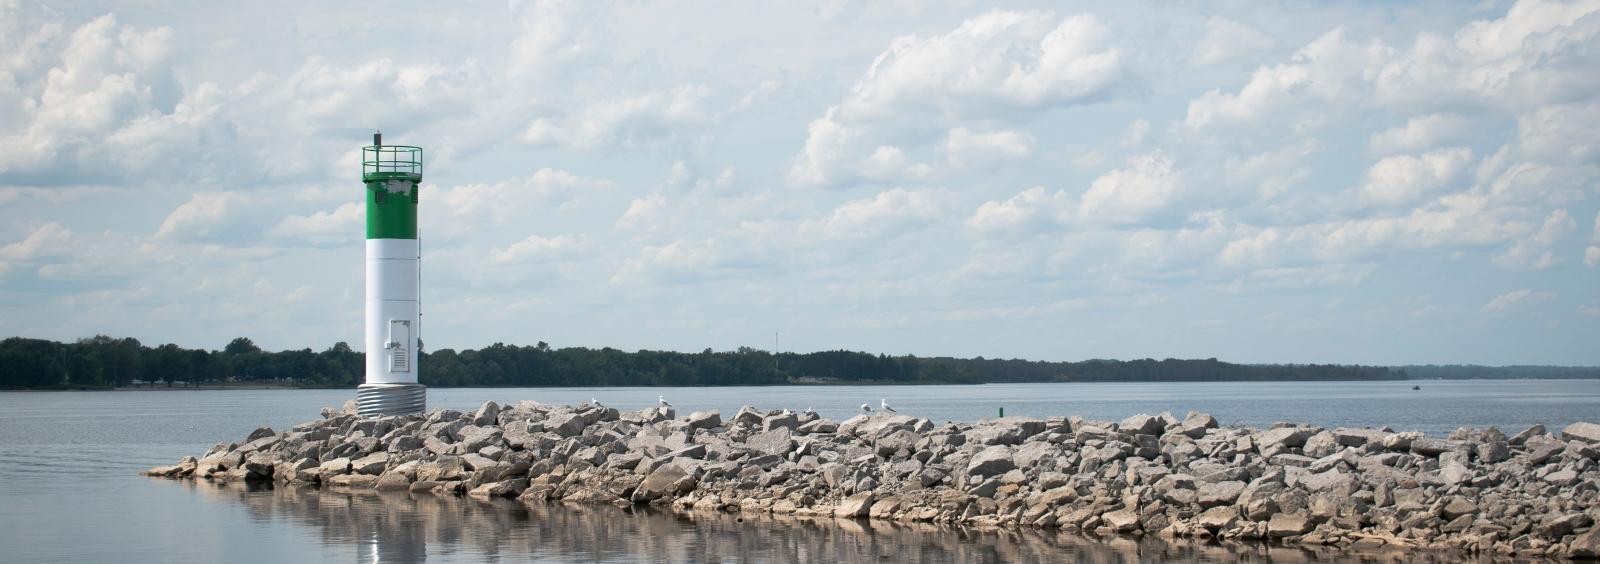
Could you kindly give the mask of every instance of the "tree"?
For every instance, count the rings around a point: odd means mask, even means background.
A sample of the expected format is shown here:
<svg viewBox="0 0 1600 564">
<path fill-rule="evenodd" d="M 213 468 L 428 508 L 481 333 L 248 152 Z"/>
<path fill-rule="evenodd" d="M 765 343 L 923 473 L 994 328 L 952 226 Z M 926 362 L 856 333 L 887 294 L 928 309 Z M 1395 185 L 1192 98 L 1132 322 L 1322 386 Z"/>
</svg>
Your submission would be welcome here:
<svg viewBox="0 0 1600 564">
<path fill-rule="evenodd" d="M 223 352 L 227 354 L 235 355 L 261 352 L 261 349 L 254 344 L 252 340 L 246 337 L 239 337 L 234 339 L 224 348 Z"/>
</svg>

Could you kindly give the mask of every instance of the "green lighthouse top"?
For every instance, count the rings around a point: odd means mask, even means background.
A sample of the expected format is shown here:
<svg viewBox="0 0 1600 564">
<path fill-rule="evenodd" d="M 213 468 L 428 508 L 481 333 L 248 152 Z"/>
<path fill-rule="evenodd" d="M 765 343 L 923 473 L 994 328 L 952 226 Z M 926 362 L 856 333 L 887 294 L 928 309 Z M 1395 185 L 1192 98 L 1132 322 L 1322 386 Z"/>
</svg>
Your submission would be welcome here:
<svg viewBox="0 0 1600 564">
<path fill-rule="evenodd" d="M 423 169 L 422 148 L 413 146 L 395 145 L 373 145 L 362 148 L 362 171 L 363 181 L 398 179 L 420 181 Z"/>
</svg>

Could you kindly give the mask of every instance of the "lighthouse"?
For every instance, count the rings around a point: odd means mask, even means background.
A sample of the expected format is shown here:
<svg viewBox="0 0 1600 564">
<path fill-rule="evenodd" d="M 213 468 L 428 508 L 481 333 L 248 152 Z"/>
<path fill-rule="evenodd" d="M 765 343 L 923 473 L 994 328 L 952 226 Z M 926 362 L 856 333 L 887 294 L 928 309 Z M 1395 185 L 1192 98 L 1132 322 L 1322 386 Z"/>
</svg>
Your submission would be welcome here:
<svg viewBox="0 0 1600 564">
<path fill-rule="evenodd" d="M 366 213 L 365 268 L 365 382 L 357 390 L 358 412 L 364 416 L 417 414 L 425 410 L 425 387 L 418 382 L 418 345 L 420 325 L 419 293 L 420 279 L 418 232 L 418 190 L 422 175 L 422 150 L 419 146 L 383 145 L 381 133 L 374 133 L 372 145 L 362 148 L 362 180 L 365 186 Z"/>
</svg>

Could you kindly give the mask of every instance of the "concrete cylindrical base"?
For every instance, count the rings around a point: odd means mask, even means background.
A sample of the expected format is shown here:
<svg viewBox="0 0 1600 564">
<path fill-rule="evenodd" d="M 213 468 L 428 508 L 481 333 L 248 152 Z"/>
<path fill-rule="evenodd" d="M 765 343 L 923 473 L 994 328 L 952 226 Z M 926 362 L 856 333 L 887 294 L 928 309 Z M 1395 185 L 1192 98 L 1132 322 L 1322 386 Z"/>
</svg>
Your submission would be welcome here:
<svg viewBox="0 0 1600 564">
<path fill-rule="evenodd" d="M 423 413 L 426 408 L 426 387 L 420 384 L 361 384 L 357 391 L 357 406 L 359 414 L 365 417 L 404 415 Z"/>
</svg>

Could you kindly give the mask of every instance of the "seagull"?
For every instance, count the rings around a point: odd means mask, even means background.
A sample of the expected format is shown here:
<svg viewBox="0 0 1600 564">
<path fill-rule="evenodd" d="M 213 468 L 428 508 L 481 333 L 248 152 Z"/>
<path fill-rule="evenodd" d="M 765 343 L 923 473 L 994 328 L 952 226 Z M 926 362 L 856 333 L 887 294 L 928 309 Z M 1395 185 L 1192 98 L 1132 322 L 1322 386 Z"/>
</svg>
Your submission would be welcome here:
<svg viewBox="0 0 1600 564">
<path fill-rule="evenodd" d="M 860 409 L 864 412 L 870 412 L 873 410 L 872 409 L 868 403 L 863 403 L 860 407 Z"/>
<path fill-rule="evenodd" d="M 664 397 L 658 394 L 658 401 L 661 407 L 672 407 L 672 405 L 664 399 Z"/>
<path fill-rule="evenodd" d="M 598 407 L 605 407 L 596 399 L 592 397 L 590 402 L 593 406 Z"/>
<path fill-rule="evenodd" d="M 815 415 L 816 413 L 812 407 L 808 407 L 803 413 L 806 415 Z"/>
<path fill-rule="evenodd" d="M 886 399 L 880 397 L 880 407 L 882 411 L 890 412 L 892 413 L 897 412 L 893 408 L 886 403 Z"/>
</svg>

